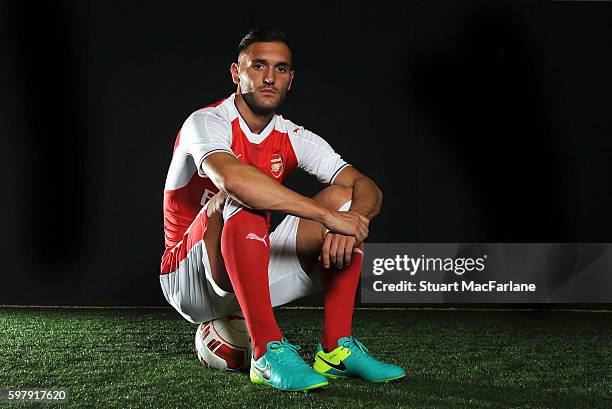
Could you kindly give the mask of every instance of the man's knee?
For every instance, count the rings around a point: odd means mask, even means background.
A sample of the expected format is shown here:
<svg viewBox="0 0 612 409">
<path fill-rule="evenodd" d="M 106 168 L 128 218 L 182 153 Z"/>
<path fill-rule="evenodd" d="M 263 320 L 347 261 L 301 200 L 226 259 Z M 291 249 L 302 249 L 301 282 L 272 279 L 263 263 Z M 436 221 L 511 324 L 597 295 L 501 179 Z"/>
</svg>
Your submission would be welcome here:
<svg viewBox="0 0 612 409">
<path fill-rule="evenodd" d="M 352 188 L 338 185 L 333 185 L 326 188 L 313 197 L 313 199 L 325 207 L 331 209 L 337 209 L 352 199 Z"/>
</svg>

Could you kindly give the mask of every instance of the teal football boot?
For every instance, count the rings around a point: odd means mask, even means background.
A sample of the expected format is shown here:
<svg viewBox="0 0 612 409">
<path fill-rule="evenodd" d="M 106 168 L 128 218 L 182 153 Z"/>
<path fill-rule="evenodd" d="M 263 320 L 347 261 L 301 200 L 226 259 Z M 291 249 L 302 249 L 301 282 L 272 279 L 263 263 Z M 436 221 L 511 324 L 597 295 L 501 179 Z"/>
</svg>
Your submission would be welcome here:
<svg viewBox="0 0 612 409">
<path fill-rule="evenodd" d="M 328 353 L 325 352 L 320 343 L 318 346 L 313 367 L 316 372 L 331 378 L 359 377 L 364 380 L 372 382 L 384 382 L 402 378 L 406 375 L 405 371 L 401 367 L 391 364 L 385 363 L 373 357 L 365 346 L 359 341 L 352 337 L 344 337 L 338 340 L 338 347 Z"/>
<path fill-rule="evenodd" d="M 312 369 L 301 357 L 298 352 L 301 347 L 289 343 L 284 337 L 279 341 L 272 341 L 267 344 L 267 352 L 256 361 L 253 355 L 251 361 L 250 374 L 250 378 L 253 383 L 260 384 L 265 384 L 284 391 L 306 391 L 327 386 L 329 383 L 326 378 Z"/>
</svg>

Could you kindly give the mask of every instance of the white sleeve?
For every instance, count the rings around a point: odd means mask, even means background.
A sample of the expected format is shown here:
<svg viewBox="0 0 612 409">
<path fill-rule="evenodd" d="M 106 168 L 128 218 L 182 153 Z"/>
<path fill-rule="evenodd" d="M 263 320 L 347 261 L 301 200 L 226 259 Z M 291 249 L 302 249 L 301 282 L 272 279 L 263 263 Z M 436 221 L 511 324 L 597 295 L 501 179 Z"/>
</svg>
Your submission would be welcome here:
<svg viewBox="0 0 612 409">
<path fill-rule="evenodd" d="M 192 156 L 200 176 L 205 176 L 201 168 L 202 161 L 209 155 L 216 152 L 225 152 L 234 155 L 231 149 L 232 138 L 231 129 L 231 125 L 226 120 L 212 112 L 202 111 L 196 111 L 186 120 L 181 129 L 179 145 L 185 150 L 188 155 Z"/>
<path fill-rule="evenodd" d="M 341 170 L 350 165 L 345 162 L 333 149 L 325 140 L 316 134 L 300 127 L 298 133 L 289 132 L 291 142 L 297 157 L 298 167 L 310 174 L 316 176 L 321 183 L 327 183 L 332 184 L 335 178 Z"/>
</svg>

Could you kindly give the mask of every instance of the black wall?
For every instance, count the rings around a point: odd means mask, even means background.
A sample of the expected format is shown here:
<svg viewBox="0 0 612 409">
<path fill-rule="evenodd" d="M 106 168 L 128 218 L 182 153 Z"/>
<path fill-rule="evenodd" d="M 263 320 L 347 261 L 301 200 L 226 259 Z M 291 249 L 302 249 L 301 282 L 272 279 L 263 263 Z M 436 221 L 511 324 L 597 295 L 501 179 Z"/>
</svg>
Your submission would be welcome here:
<svg viewBox="0 0 612 409">
<path fill-rule="evenodd" d="M 350 162 L 377 181 L 386 195 L 382 213 L 371 226 L 371 242 L 537 242 L 612 241 L 612 6 L 602 2 L 501 1 L 415 2 L 380 4 L 376 2 L 296 2 L 280 4 L 254 1 L 216 2 L 121 2 L 72 0 L 33 4 L 16 1 L 0 2 L 0 113 L 2 198 L 1 202 L 0 303 L 165 304 L 158 283 L 159 260 L 163 249 L 162 191 L 176 132 L 190 112 L 235 91 L 228 72 L 238 40 L 253 25 L 277 25 L 292 39 L 297 71 L 295 85 L 281 113 L 323 136 Z M 313 194 L 320 187 L 306 176 L 295 175 L 290 185 L 304 193 Z"/>
</svg>

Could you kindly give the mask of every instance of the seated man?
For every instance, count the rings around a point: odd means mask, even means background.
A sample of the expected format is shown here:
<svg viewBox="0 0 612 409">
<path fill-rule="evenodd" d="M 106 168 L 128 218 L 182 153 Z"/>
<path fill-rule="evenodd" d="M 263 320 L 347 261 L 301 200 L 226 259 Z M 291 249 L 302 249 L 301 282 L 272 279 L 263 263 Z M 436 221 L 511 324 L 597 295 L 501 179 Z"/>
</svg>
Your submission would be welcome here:
<svg viewBox="0 0 612 409">
<path fill-rule="evenodd" d="M 253 348 L 250 376 L 254 383 L 264 383 L 283 390 L 306 390 L 328 385 L 326 377 L 358 377 L 371 381 L 386 381 L 403 377 L 404 369 L 376 360 L 351 333 L 354 299 L 363 257 L 363 240 L 367 237 L 369 221 L 379 213 L 383 194 L 373 181 L 349 165 L 319 136 L 275 114 L 293 81 L 292 55 L 285 36 L 277 30 L 252 30 L 240 42 L 237 63 L 231 64 L 231 74 L 238 92 L 217 103 L 194 112 L 185 122 L 178 134 L 164 192 L 164 221 L 166 248 L 162 260 L 160 280 L 165 297 L 187 320 L 197 323 L 224 316 L 240 308 L 244 314 Z M 284 338 L 276 323 L 272 308 L 310 293 L 317 288 L 306 272 L 319 269 L 324 294 L 325 312 L 324 330 L 315 358 L 314 370 L 304 362 L 293 345 Z M 330 186 L 311 199 L 284 187 L 282 183 L 295 168 L 301 168 Z M 289 214 L 269 236 L 269 211 L 278 211 Z"/>
</svg>

